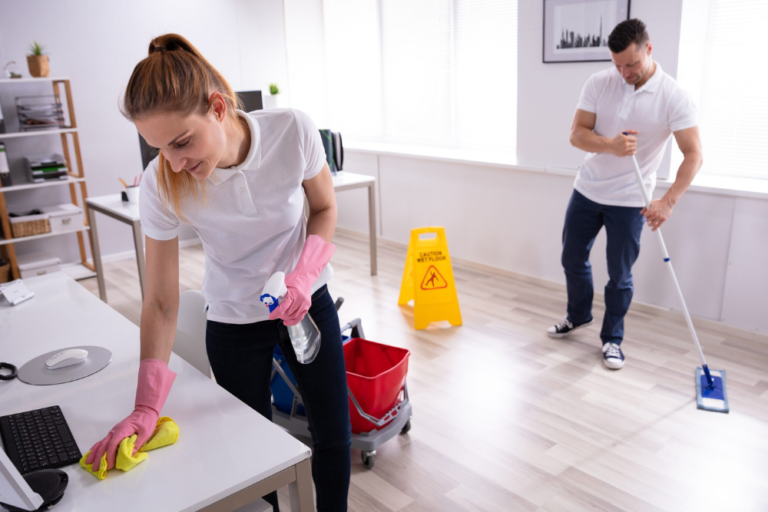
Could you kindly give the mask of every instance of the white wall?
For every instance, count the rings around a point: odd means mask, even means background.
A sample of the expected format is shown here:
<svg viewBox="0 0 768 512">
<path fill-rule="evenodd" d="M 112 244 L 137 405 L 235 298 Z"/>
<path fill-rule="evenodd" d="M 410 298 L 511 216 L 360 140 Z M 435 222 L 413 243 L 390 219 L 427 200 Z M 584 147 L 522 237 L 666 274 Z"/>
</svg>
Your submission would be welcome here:
<svg viewBox="0 0 768 512">
<path fill-rule="evenodd" d="M 567 171 L 557 174 L 348 151 L 345 169 L 378 177 L 380 236 L 406 244 L 411 228 L 428 225 L 445 225 L 452 255 L 508 270 L 564 283 L 560 258 L 563 217 L 572 190 L 573 174 Z M 768 249 L 768 200 L 751 199 L 689 190 L 664 228 L 665 237 L 692 315 L 768 334 L 768 271 L 764 270 Z M 589 75 L 611 63 L 541 64 L 542 0 L 520 0 L 518 131 L 518 159 L 521 164 L 576 169 L 584 154 L 568 145 L 568 131 L 581 87 Z M 668 74 L 676 74 L 681 5 L 681 0 L 633 0 L 631 14 L 645 20 L 655 46 L 654 55 Z M 645 229 L 640 258 L 634 269 L 636 301 L 679 310 L 677 297 L 661 260 L 655 236 Z M 350 191 L 339 194 L 339 226 L 367 233 L 365 191 Z M 605 261 L 605 234 L 599 235 L 592 252 L 595 288 L 600 291 L 608 279 Z M 657 198 L 665 191 L 657 190 Z"/>
<path fill-rule="evenodd" d="M 570 168 L 577 168 L 583 158 L 583 152 L 570 146 L 567 142 L 575 108 L 583 85 L 591 74 L 611 66 L 612 62 L 600 62 L 543 64 L 541 51 L 543 24 L 543 0 L 519 0 L 518 139 L 517 154 L 519 163 Z M 630 16 L 642 19 L 646 24 L 653 43 L 653 57 L 668 74 L 676 76 L 682 5 L 682 0 L 632 0 Z M 669 167 L 669 150 L 660 167 L 666 172 Z"/>
<path fill-rule="evenodd" d="M 51 76 L 67 76 L 71 79 L 89 195 L 94 196 L 119 192 L 118 177 L 129 178 L 141 173 L 141 162 L 136 129 L 117 110 L 118 101 L 134 67 L 145 56 L 151 38 L 169 32 L 177 32 L 187 37 L 228 80 L 236 90 L 264 89 L 271 82 L 288 83 L 281 0 L 182 0 L 115 2 L 88 0 L 54 2 L 43 0 L 4 0 L 0 17 L 0 66 L 13 59 L 18 62 L 25 76 L 29 76 L 25 56 L 28 45 L 35 40 L 45 45 L 50 56 Z M 130 227 L 99 215 L 98 223 L 102 254 L 133 250 Z M 24 191 L 8 195 L 9 210 L 17 210 L 70 201 L 66 187 L 51 187 L 46 190 Z M 16 246 L 19 253 L 45 249 L 63 257 L 64 261 L 75 261 L 79 258 L 75 236 L 61 236 L 42 241 L 25 242 Z M 38 83 L 27 89 L 15 84 L 0 88 L 0 100 L 7 123 L 16 119 L 13 98 L 19 94 L 45 94 L 51 89 Z M 10 158 L 18 158 L 28 152 L 60 151 L 57 137 L 7 142 Z M 188 230 L 182 237 L 195 235 Z"/>
<path fill-rule="evenodd" d="M 290 106 L 307 112 L 319 128 L 329 128 L 328 119 L 326 89 L 323 8 L 323 0 L 284 0 L 288 76 L 290 92 Z"/>
</svg>

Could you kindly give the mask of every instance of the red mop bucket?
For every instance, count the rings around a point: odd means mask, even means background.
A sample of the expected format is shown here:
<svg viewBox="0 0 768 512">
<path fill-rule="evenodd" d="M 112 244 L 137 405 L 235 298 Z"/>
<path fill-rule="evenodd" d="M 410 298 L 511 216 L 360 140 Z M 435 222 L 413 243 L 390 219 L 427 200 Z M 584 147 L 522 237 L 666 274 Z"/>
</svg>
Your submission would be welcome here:
<svg viewBox="0 0 768 512">
<path fill-rule="evenodd" d="M 344 352 L 350 405 L 351 431 L 357 434 L 382 428 L 392 421 L 397 414 L 405 384 L 408 367 L 409 350 L 374 342 L 359 338 L 353 338 L 344 345 Z M 379 426 L 363 416 L 358 412 L 355 402 L 365 414 L 379 420 Z"/>
</svg>

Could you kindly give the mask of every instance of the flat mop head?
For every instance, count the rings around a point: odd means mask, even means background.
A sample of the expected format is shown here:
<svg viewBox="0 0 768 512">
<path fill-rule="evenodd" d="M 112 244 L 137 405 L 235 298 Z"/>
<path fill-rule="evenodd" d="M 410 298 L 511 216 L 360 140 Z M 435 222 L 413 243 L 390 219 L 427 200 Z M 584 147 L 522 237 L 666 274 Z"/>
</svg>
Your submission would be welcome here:
<svg viewBox="0 0 768 512">
<path fill-rule="evenodd" d="M 710 388 L 707 377 L 701 367 L 696 367 L 696 374 L 697 407 L 704 410 L 725 413 L 729 413 L 729 407 L 726 390 L 725 380 L 726 374 L 725 370 L 710 370 L 714 385 Z"/>
</svg>

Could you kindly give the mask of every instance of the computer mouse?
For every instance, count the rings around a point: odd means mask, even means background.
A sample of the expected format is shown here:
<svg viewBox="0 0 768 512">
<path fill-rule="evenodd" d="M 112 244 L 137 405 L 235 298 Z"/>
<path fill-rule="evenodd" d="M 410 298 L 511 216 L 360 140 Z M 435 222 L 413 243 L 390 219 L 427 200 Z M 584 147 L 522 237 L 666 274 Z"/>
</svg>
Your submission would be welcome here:
<svg viewBox="0 0 768 512">
<path fill-rule="evenodd" d="M 89 351 L 82 349 L 74 349 L 66 349 L 54 355 L 47 360 L 45 364 L 48 369 L 59 369 L 79 364 L 85 361 Z"/>
</svg>

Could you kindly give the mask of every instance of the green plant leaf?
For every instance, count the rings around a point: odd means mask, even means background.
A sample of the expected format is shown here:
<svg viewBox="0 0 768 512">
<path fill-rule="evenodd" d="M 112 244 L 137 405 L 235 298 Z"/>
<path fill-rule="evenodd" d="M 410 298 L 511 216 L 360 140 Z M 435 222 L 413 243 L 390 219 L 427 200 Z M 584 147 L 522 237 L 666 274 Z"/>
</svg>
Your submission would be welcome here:
<svg viewBox="0 0 768 512">
<path fill-rule="evenodd" d="M 37 56 L 42 56 L 45 48 L 36 41 L 35 40 L 31 46 L 30 44 L 30 55 Z"/>
<path fill-rule="evenodd" d="M 269 87 L 270 89 L 270 93 L 271 95 L 275 95 L 279 94 L 279 89 L 276 83 L 272 83 Z"/>
</svg>

